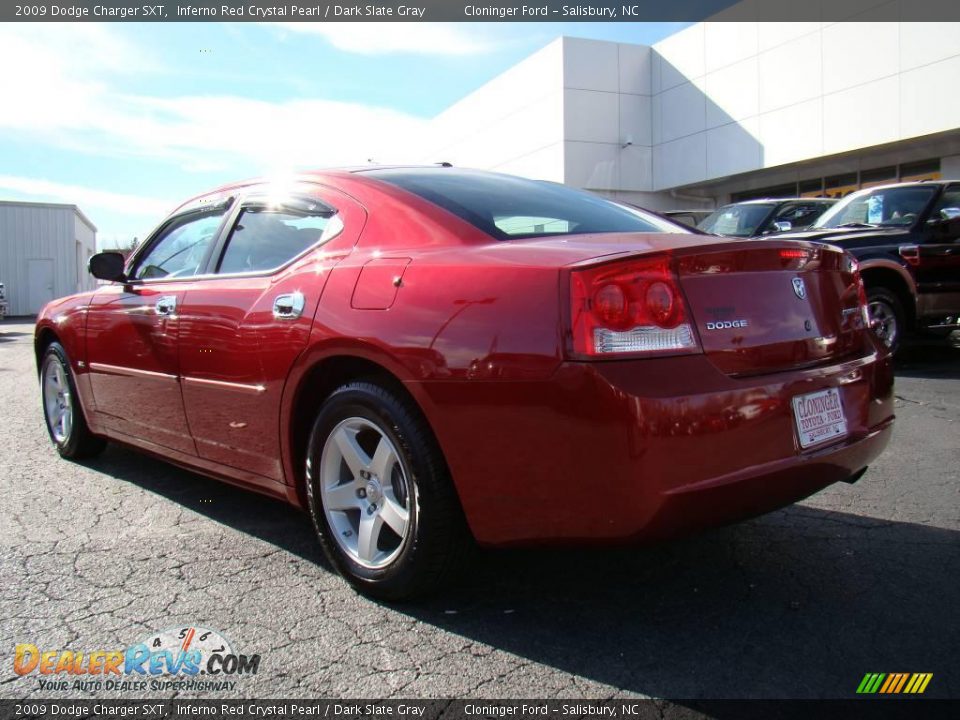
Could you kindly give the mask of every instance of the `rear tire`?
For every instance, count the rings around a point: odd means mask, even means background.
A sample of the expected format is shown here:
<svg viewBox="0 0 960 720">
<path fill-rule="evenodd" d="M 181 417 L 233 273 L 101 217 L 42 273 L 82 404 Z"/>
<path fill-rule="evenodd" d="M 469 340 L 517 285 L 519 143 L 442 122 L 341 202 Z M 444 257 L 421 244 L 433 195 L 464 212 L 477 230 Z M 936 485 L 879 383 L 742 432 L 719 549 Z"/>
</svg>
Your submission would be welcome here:
<svg viewBox="0 0 960 720">
<path fill-rule="evenodd" d="M 374 598 L 393 601 L 416 598 L 437 589 L 460 568 L 471 541 L 461 507 L 439 447 L 419 409 L 399 392 L 368 382 L 352 382 L 338 388 L 326 400 L 316 418 L 310 436 L 306 468 L 308 509 L 325 555 L 344 578 L 359 591 Z"/>
<path fill-rule="evenodd" d="M 41 363 L 41 393 L 45 420 L 48 433 L 60 456 L 67 459 L 76 460 L 93 457 L 102 452 L 107 444 L 104 438 L 94 435 L 89 429 L 79 399 L 69 360 L 65 350 L 59 343 L 53 341 L 45 351 Z"/>
<path fill-rule="evenodd" d="M 878 324 L 873 330 L 881 343 L 892 353 L 896 353 L 902 345 L 903 337 L 906 331 L 906 315 L 899 297 L 892 291 L 883 286 L 867 288 L 868 310 L 872 324 Z"/>
</svg>

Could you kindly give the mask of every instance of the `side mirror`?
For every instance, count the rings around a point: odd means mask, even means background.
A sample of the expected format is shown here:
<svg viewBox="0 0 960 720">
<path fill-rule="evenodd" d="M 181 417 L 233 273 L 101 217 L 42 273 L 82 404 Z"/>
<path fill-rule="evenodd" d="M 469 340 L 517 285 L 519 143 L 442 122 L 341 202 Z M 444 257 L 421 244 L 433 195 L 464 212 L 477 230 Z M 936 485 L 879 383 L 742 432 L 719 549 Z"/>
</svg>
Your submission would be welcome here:
<svg viewBox="0 0 960 720">
<path fill-rule="evenodd" d="M 88 269 L 91 275 L 98 279 L 116 282 L 120 282 L 127 279 L 124 273 L 125 261 L 124 257 L 121 253 L 115 252 L 101 252 L 90 257 L 88 265 Z"/>
<path fill-rule="evenodd" d="M 782 220 L 773 223 L 773 232 L 786 232 L 792 230 L 792 223 L 788 221 Z"/>
</svg>

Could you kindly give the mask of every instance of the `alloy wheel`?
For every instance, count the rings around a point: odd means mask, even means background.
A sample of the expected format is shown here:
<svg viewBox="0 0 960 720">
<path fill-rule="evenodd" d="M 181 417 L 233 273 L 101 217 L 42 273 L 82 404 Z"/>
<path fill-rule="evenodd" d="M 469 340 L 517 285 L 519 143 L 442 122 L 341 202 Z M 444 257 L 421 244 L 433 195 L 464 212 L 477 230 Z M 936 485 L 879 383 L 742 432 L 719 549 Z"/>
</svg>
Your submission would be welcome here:
<svg viewBox="0 0 960 720">
<path fill-rule="evenodd" d="M 368 569 L 378 569 L 387 566 L 401 554 L 411 534 L 410 509 L 411 498 L 409 476 L 404 462 L 390 438 L 374 423 L 364 418 L 350 417 L 336 425 L 327 438 L 322 452 L 319 485 L 323 509 L 336 543 L 353 561 Z"/>
<path fill-rule="evenodd" d="M 74 412 L 72 398 L 66 370 L 61 361 L 55 357 L 50 357 L 45 367 L 43 375 L 43 393 L 45 416 L 56 444 L 64 444 L 71 435 L 74 418 Z"/>
<path fill-rule="evenodd" d="M 898 339 L 899 329 L 896 314 L 893 307 L 882 299 L 874 299 L 868 303 L 868 312 L 874 332 L 887 348 L 893 347 Z"/>
</svg>

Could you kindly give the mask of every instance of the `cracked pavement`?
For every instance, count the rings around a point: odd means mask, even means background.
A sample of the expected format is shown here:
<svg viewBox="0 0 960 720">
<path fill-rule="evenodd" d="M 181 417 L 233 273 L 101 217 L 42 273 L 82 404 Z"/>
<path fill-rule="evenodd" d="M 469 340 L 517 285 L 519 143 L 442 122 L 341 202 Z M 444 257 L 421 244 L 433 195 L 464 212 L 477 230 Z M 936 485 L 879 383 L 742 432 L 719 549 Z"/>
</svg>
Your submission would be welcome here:
<svg viewBox="0 0 960 720">
<path fill-rule="evenodd" d="M 32 353 L 32 324 L 0 323 L 0 393 L 5 440 L 0 444 L 0 525 L 5 541 L 0 556 L 0 698 L 90 697 L 81 691 L 43 692 L 35 674 L 21 679 L 12 672 L 15 643 L 85 652 L 125 648 L 154 631 L 193 624 L 220 630 L 240 653 L 262 655 L 258 675 L 238 677 L 234 693 L 180 693 L 178 697 L 349 698 L 621 698 L 851 697 L 865 672 L 933 672 L 927 697 L 960 695 L 957 610 L 960 599 L 960 337 L 952 344 L 931 341 L 907 349 L 898 365 L 895 439 L 888 450 L 857 485 L 838 484 L 797 505 L 757 519 L 670 544 L 613 550 L 478 551 L 460 584 L 419 605 L 384 606 L 358 596 L 334 575 L 319 552 L 306 517 L 282 504 L 199 476 L 113 444 L 96 460 L 79 465 L 58 459 L 44 430 Z"/>
</svg>

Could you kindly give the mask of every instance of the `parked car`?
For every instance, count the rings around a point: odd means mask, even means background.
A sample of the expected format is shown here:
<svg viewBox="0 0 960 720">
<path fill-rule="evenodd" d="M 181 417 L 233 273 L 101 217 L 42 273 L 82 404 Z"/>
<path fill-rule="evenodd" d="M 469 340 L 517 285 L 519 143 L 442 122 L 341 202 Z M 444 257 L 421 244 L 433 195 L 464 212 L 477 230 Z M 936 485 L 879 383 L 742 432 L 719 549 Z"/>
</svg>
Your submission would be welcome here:
<svg viewBox="0 0 960 720">
<path fill-rule="evenodd" d="M 674 210 L 664 211 L 662 214 L 674 220 L 690 227 L 696 228 L 700 222 L 714 212 L 710 210 L 696 209 L 698 210 Z"/>
<path fill-rule="evenodd" d="M 8 312 L 8 303 L 7 303 L 5 287 L 3 283 L 0 283 L 0 320 L 2 320 L 7 316 Z"/>
<path fill-rule="evenodd" d="M 808 227 L 837 201 L 835 199 L 825 198 L 793 198 L 791 199 L 773 199 L 753 200 L 735 203 L 724 206 L 711 213 L 697 225 L 699 229 L 712 234 L 734 237 L 756 237 Z"/>
<path fill-rule="evenodd" d="M 781 237 L 828 242 L 846 249 L 858 259 L 868 298 L 870 314 L 879 337 L 892 352 L 898 349 L 907 331 L 921 329 L 947 332 L 960 328 L 960 181 L 925 181 L 879 186 L 850 194 L 818 219 L 807 232 L 786 234 Z"/>
<path fill-rule="evenodd" d="M 670 216 L 667 212 L 655 211 L 630 203 L 619 201 L 612 201 L 617 203 L 621 206 L 630 209 L 635 209 L 646 216 L 654 215 L 679 230 L 684 232 L 701 235 L 709 235 L 709 234 L 674 217 Z"/>
<path fill-rule="evenodd" d="M 450 168 L 377 168 L 304 174 L 286 184 L 247 182 L 223 187 L 182 204 L 126 261 L 115 252 L 91 258 L 90 271 L 108 285 L 49 304 L 38 318 L 35 341 L 44 414 L 51 440 L 63 458 L 92 457 L 109 439 L 306 509 L 332 565 L 361 591 L 387 600 L 415 596 L 440 584 L 474 541 L 491 547 L 552 543 L 620 543 L 670 537 L 782 507 L 833 483 L 856 481 L 887 444 L 893 422 L 891 362 L 867 327 L 863 291 L 853 258 L 835 247 L 779 239 L 742 241 L 692 234 L 664 220 L 573 189 L 491 173 Z"/>
</svg>

